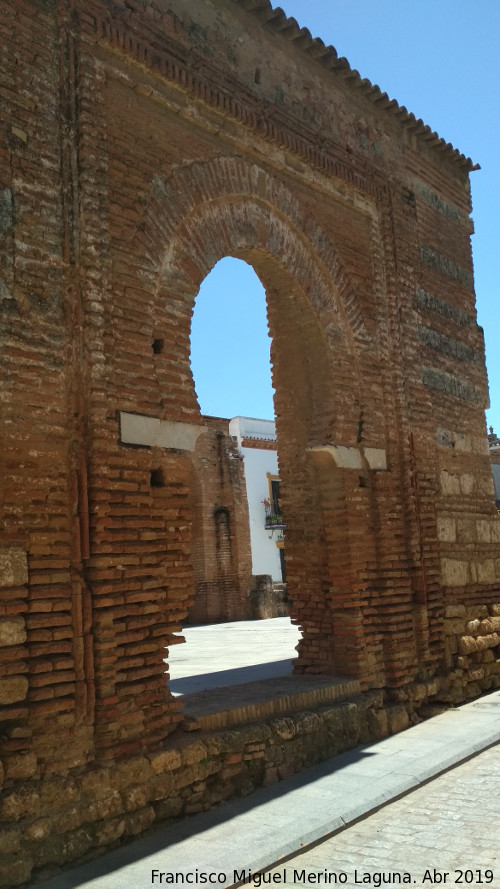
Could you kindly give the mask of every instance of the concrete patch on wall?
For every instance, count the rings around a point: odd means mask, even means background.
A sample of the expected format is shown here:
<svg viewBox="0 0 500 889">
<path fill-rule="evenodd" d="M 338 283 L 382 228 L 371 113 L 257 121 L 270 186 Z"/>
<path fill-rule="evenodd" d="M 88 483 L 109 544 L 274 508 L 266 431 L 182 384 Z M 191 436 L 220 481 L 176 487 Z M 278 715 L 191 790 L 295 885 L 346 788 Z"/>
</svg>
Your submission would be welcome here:
<svg viewBox="0 0 500 889">
<path fill-rule="evenodd" d="M 387 457 L 385 449 L 377 448 L 365 448 L 363 452 L 370 469 L 376 471 L 383 471 L 387 470 Z"/>
<path fill-rule="evenodd" d="M 179 422 L 162 420 L 152 417 L 120 411 L 120 442 L 126 444 L 189 451 L 193 450 L 199 435 L 207 431 L 207 426 Z"/>
<path fill-rule="evenodd" d="M 370 469 L 375 470 L 387 470 L 387 461 L 385 449 L 373 448 L 366 448 L 361 450 L 357 448 L 339 445 L 329 444 L 308 449 L 312 453 L 319 453 L 321 452 L 330 454 L 337 468 L 354 469 L 358 470 L 362 469 L 362 455 L 364 456 Z"/>
<path fill-rule="evenodd" d="M 322 452 L 330 455 L 338 468 L 355 469 L 361 469 L 362 465 L 361 454 L 357 448 L 342 446 L 330 445 L 319 446 L 309 449 L 313 454 Z"/>
</svg>

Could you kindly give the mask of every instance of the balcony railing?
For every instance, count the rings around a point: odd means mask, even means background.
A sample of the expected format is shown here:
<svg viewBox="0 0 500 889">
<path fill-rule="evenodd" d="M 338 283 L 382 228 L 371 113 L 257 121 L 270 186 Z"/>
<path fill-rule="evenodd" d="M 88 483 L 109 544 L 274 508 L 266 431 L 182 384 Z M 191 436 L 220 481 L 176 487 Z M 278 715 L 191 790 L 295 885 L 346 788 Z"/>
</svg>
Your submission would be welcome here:
<svg viewBox="0 0 500 889">
<path fill-rule="evenodd" d="M 281 514 L 271 513 L 266 511 L 265 520 L 265 529 L 285 529 L 286 525 Z"/>
</svg>

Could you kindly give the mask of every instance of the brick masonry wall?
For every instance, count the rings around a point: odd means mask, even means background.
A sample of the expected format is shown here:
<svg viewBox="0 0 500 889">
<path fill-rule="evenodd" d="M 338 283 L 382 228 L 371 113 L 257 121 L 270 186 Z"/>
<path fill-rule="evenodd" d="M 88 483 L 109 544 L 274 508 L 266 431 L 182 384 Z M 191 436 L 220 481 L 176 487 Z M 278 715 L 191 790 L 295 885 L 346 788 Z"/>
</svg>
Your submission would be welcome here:
<svg viewBox="0 0 500 889">
<path fill-rule="evenodd" d="M 248 619 L 251 615 L 250 593 L 253 587 L 247 495 L 242 461 L 237 446 L 229 434 L 229 420 L 220 418 L 203 417 L 209 431 L 198 438 L 193 456 L 193 463 L 195 479 L 193 483 L 193 521 L 191 551 L 194 577 L 194 601 L 187 618 L 191 623 L 208 623 Z"/>
<path fill-rule="evenodd" d="M 118 775 L 130 759 L 160 755 L 177 736 L 182 710 L 167 688 L 166 648 L 177 642 L 196 590 L 195 437 L 206 425 L 197 403 L 189 362 L 191 314 L 199 285 L 220 257 L 233 254 L 252 263 L 267 292 L 283 511 L 287 526 L 287 582 L 302 635 L 296 672 L 339 672 L 359 680 L 366 691 L 383 688 L 388 706 L 407 706 L 415 681 L 424 683 L 422 694 L 459 700 L 498 684 L 499 537 L 484 421 L 487 394 L 483 342 L 475 311 L 470 244 L 469 164 L 400 109 L 365 85 L 331 52 L 286 28 L 266 3 L 131 0 L 126 5 L 86 0 L 2 4 L 0 52 L 2 123 L 0 130 L 0 290 L 2 353 L 0 640 L 1 763 L 8 803 L 0 815 L 8 855 L 70 824 L 58 782 L 84 782 L 89 806 L 97 798 L 99 768 Z M 147 417 L 173 439 L 125 440 L 120 413 Z M 147 826 L 151 815 L 137 815 L 133 833 Z M 64 853 L 68 861 L 82 852 L 78 844 Z M 139 793 L 129 812 L 145 809 Z M 103 825 L 107 817 L 97 806 L 95 822 Z M 96 843 L 113 842 L 112 827 Z"/>
</svg>

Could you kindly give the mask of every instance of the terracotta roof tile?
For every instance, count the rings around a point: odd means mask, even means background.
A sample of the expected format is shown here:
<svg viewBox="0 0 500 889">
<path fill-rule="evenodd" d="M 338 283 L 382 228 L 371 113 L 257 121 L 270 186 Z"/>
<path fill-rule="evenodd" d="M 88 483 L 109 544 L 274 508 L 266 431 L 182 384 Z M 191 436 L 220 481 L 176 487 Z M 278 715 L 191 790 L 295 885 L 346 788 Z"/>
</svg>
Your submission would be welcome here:
<svg viewBox="0 0 500 889">
<path fill-rule="evenodd" d="M 288 18 L 281 7 L 274 8 L 269 0 L 232 0 L 257 17 L 263 24 L 271 26 L 273 30 L 288 39 L 298 50 L 307 54 L 321 64 L 339 74 L 354 88 L 360 90 L 374 103 L 380 103 L 380 107 L 398 118 L 403 126 L 414 130 L 415 134 L 424 140 L 431 146 L 444 153 L 453 161 L 470 171 L 479 169 L 480 167 L 443 139 L 419 118 L 402 106 L 394 99 L 390 99 L 387 93 L 382 91 L 379 86 L 362 77 L 356 69 L 352 69 L 345 57 L 339 57 L 336 50 L 332 45 L 327 45 L 319 38 L 313 38 L 309 29 L 299 26 L 295 18 Z"/>
</svg>

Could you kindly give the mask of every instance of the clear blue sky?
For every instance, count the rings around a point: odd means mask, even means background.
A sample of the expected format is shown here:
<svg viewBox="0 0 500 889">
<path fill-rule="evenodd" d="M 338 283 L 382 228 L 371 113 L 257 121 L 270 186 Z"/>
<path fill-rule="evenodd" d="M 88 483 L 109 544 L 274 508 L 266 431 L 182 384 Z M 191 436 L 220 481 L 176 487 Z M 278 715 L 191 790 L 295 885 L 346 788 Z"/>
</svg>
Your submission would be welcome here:
<svg viewBox="0 0 500 889">
<path fill-rule="evenodd" d="M 383 89 L 482 168 L 471 174 L 475 234 L 472 239 L 479 324 L 484 326 L 491 406 L 486 419 L 500 435 L 500 316 L 497 297 L 500 279 L 499 216 L 500 206 L 500 108 L 498 62 L 500 42 L 500 0 L 361 0 L 282 0 L 283 10 L 348 59 L 350 65 Z M 272 417 L 272 394 L 268 364 L 269 342 L 266 333 L 264 294 L 251 268 L 235 260 L 225 259 L 206 279 L 198 296 L 193 323 L 192 354 L 194 376 L 202 412 L 231 417 L 237 414 Z M 221 320 L 228 322 L 221 330 Z"/>
</svg>

